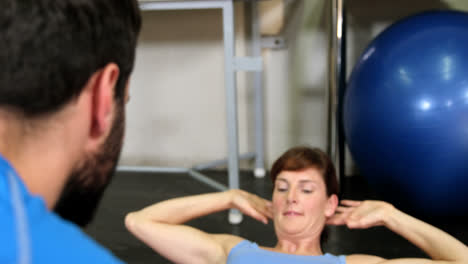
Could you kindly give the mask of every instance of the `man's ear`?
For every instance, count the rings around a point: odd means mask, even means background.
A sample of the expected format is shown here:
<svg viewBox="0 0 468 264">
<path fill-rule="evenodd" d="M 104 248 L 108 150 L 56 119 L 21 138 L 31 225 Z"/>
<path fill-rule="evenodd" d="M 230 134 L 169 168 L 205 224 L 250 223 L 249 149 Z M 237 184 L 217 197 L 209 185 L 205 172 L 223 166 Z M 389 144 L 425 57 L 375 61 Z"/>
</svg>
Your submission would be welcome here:
<svg viewBox="0 0 468 264">
<path fill-rule="evenodd" d="M 325 213 L 326 217 L 330 217 L 334 215 L 337 207 L 338 205 L 338 199 L 337 195 L 333 194 L 329 197 L 328 196 L 327 205 L 325 211 Z"/>
<path fill-rule="evenodd" d="M 114 97 L 115 89 L 119 76 L 119 67 L 114 63 L 109 63 L 103 68 L 95 72 L 88 83 L 91 94 L 91 100 L 90 125 L 88 139 L 88 148 L 93 149 L 98 148 L 107 137 L 112 126 L 112 121 L 114 117 L 114 112 L 115 102 Z"/>
</svg>

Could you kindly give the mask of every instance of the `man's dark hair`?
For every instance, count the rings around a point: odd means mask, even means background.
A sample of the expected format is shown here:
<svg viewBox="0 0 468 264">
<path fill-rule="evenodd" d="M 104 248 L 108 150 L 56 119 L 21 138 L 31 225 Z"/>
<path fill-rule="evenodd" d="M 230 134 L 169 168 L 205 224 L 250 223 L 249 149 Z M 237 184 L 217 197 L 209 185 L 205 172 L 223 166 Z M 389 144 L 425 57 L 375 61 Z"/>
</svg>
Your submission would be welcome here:
<svg viewBox="0 0 468 264">
<path fill-rule="evenodd" d="M 125 85 L 133 68 L 137 38 L 141 25 L 141 18 L 136 0 L 1 0 L 0 5 L 0 108 L 9 108 L 22 113 L 29 118 L 57 111 L 79 95 L 92 74 L 112 61 L 118 65 L 120 73 L 115 92 L 115 98 L 120 101 L 124 97 Z"/>
</svg>

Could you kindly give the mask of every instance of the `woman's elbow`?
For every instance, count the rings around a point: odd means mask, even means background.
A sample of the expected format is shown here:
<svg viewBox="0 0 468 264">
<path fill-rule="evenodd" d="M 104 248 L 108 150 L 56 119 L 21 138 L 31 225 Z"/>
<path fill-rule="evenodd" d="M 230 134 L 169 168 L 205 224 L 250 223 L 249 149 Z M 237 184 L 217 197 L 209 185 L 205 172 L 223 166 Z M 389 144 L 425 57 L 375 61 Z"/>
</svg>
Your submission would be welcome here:
<svg viewBox="0 0 468 264">
<path fill-rule="evenodd" d="M 126 228 L 130 231 L 133 231 L 135 227 L 137 219 L 136 221 L 136 219 L 137 217 L 135 212 L 130 212 L 125 216 L 125 220 L 124 220 Z"/>
</svg>

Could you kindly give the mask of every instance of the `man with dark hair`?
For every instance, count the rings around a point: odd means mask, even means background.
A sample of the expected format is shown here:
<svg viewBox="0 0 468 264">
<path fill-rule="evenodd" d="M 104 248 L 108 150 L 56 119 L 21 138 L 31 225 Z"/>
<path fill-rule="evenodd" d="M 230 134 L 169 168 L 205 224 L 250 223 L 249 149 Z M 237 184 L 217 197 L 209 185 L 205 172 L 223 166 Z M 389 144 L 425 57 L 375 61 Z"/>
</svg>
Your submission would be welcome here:
<svg viewBox="0 0 468 264">
<path fill-rule="evenodd" d="M 128 97 L 128 82 L 133 66 L 137 39 L 141 24 L 141 19 L 136 0 L 2 0 L 0 6 L 0 263 L 119 263 L 113 255 L 84 234 L 78 226 L 84 226 L 91 220 L 98 203 L 115 170 L 122 144 L 124 129 L 124 107 Z"/>
</svg>

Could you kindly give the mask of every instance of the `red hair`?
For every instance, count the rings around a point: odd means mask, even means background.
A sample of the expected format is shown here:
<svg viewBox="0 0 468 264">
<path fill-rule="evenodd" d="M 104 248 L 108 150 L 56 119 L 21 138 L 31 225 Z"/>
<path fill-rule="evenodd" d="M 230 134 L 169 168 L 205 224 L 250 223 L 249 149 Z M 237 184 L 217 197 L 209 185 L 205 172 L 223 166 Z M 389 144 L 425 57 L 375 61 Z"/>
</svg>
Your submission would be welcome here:
<svg viewBox="0 0 468 264">
<path fill-rule="evenodd" d="M 318 148 L 313 148 L 302 146 L 294 147 L 288 150 L 279 157 L 273 164 L 270 172 L 270 176 L 273 182 L 274 183 L 279 173 L 283 171 L 299 171 L 311 168 L 319 170 L 324 180 L 328 196 L 334 194 L 338 195 L 339 187 L 334 166 L 328 155 Z"/>
<path fill-rule="evenodd" d="M 334 194 L 338 196 L 339 186 L 334 165 L 328 155 L 318 148 L 313 148 L 302 146 L 294 147 L 288 150 L 279 157 L 274 163 L 270 171 L 270 176 L 274 184 L 279 173 L 283 171 L 299 171 L 311 168 L 314 168 L 318 170 L 322 176 L 326 187 L 326 192 L 329 197 Z M 321 246 L 328 240 L 328 232 L 326 226 L 321 234 L 320 238 Z"/>
</svg>

